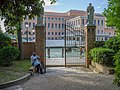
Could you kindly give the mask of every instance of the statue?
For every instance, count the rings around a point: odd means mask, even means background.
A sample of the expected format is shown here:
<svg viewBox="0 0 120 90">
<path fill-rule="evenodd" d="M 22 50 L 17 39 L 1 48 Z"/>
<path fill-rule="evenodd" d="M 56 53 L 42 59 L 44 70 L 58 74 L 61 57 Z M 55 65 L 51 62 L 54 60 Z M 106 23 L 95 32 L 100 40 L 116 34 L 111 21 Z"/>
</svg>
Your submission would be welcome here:
<svg viewBox="0 0 120 90">
<path fill-rule="evenodd" d="M 44 13 L 44 9 L 43 7 L 41 11 L 42 13 L 38 16 L 37 17 L 37 26 L 43 26 L 43 17 Z"/>
<path fill-rule="evenodd" d="M 87 6 L 87 11 L 88 23 L 89 24 L 86 24 L 91 26 L 95 24 L 93 24 L 94 16 L 94 10 L 95 12 L 94 8 L 90 2 L 88 8 Z"/>
</svg>

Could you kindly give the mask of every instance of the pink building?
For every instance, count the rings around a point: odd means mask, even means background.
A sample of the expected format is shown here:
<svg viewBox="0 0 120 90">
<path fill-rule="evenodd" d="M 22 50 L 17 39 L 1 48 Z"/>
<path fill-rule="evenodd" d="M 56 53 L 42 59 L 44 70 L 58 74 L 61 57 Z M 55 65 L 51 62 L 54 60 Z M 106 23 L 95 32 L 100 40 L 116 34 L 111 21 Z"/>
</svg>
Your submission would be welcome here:
<svg viewBox="0 0 120 90">
<path fill-rule="evenodd" d="M 62 40 L 64 35 L 65 27 L 65 21 L 71 21 L 71 23 L 78 23 L 78 25 L 76 25 L 76 28 L 81 29 L 79 30 L 84 30 L 84 27 L 87 22 L 87 18 L 86 15 L 87 15 L 86 11 L 78 10 L 71 10 L 65 13 L 51 12 L 45 12 L 43 21 L 45 26 L 46 26 L 46 39 L 49 40 Z M 109 35 L 114 36 L 115 36 L 115 30 L 113 29 L 105 28 L 105 17 L 102 15 L 98 13 L 95 13 L 95 18 L 94 23 L 96 26 L 96 35 L 97 35 L 99 36 L 95 39 L 102 40 L 108 40 L 105 37 L 109 38 Z M 23 38 L 26 39 L 27 37 L 27 33 L 26 31 L 30 32 L 28 34 L 29 41 L 34 41 L 35 39 L 34 32 L 35 28 L 34 28 L 37 22 L 37 20 L 38 19 L 34 18 L 30 20 L 27 16 L 26 18 L 23 22 L 23 23 L 22 27 L 23 26 L 22 30 Z M 26 27 L 26 22 L 28 25 L 28 27 Z M 104 36 L 104 38 L 101 37 Z M 73 24 L 74 25 L 75 27 L 75 24 Z"/>
</svg>

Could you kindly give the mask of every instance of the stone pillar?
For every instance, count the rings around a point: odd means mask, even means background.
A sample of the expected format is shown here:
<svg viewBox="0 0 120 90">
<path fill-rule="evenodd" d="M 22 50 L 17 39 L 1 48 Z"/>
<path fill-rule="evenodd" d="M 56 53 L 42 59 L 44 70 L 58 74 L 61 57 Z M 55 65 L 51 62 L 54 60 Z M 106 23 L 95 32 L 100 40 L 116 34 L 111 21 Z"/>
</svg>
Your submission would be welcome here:
<svg viewBox="0 0 120 90">
<path fill-rule="evenodd" d="M 88 69 L 89 65 L 90 63 L 91 65 L 91 62 L 88 55 L 90 50 L 93 48 L 94 48 L 94 44 L 96 36 L 95 37 L 96 33 L 96 26 L 85 26 L 85 31 L 86 37 L 85 41 L 86 55 L 86 66 Z"/>
<path fill-rule="evenodd" d="M 36 53 L 40 56 L 40 59 L 42 63 L 44 68 L 45 68 L 45 64 L 46 62 L 45 63 L 46 59 L 45 61 L 46 57 L 45 59 L 46 55 L 45 51 L 46 53 L 45 45 L 46 47 L 45 42 L 46 44 L 45 38 L 46 34 L 45 33 L 45 28 L 42 24 L 42 26 L 35 26 L 35 38 L 36 36 L 35 41 L 35 46 L 36 44 L 35 49 Z"/>
</svg>

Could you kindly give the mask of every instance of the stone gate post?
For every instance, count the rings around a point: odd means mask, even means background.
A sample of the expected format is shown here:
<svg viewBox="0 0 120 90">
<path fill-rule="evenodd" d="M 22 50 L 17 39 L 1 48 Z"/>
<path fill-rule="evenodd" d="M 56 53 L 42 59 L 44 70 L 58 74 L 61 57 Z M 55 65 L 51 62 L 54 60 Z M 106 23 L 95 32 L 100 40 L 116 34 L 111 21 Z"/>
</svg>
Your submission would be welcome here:
<svg viewBox="0 0 120 90">
<path fill-rule="evenodd" d="M 35 49 L 36 53 L 40 56 L 40 61 L 41 59 L 44 69 L 45 67 L 45 62 L 46 64 L 45 60 L 46 62 L 45 58 L 46 54 L 45 51 L 46 53 L 45 45 L 46 47 L 45 42 L 46 42 L 45 39 L 46 34 L 45 33 L 45 26 L 43 25 L 39 26 L 41 25 L 36 25 L 35 28 L 35 38 L 36 36 L 35 41 L 35 46 L 36 44 Z"/>
<path fill-rule="evenodd" d="M 85 43 L 86 53 L 86 66 L 88 69 L 89 65 L 90 63 L 91 65 L 91 62 L 89 58 L 89 52 L 93 47 L 94 49 L 94 44 L 96 36 L 95 37 L 96 33 L 95 30 L 96 32 L 96 26 L 88 26 L 90 25 L 87 26 L 86 24 L 85 28 L 86 40 L 85 41 L 86 45 Z"/>
</svg>

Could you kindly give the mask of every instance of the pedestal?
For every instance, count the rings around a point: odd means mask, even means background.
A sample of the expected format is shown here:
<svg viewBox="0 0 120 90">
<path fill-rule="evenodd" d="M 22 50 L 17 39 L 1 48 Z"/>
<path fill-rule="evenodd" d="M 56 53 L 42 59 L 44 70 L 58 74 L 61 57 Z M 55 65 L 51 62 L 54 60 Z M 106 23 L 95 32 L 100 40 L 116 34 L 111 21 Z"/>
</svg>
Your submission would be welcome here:
<svg viewBox="0 0 120 90">
<path fill-rule="evenodd" d="M 95 37 L 96 33 L 96 26 L 85 26 L 85 31 L 86 35 L 85 33 L 86 37 L 86 41 L 85 39 L 86 45 L 85 43 L 86 53 L 86 67 L 88 68 L 90 63 L 91 63 L 90 59 L 89 58 L 89 51 L 94 48 L 94 44 L 96 36 Z"/>
</svg>

